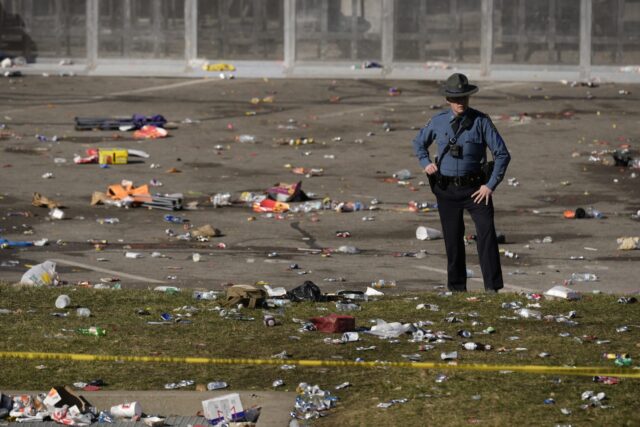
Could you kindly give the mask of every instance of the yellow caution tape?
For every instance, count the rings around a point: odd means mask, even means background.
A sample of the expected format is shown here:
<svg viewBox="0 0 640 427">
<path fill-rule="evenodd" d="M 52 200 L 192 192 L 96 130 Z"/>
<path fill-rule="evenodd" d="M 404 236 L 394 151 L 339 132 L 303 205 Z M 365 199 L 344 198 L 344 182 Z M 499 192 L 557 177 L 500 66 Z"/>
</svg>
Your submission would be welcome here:
<svg viewBox="0 0 640 427">
<path fill-rule="evenodd" d="M 166 363 L 233 365 L 295 365 L 303 367 L 348 367 L 371 368 L 387 367 L 400 368 L 427 369 L 487 372 L 506 371 L 523 373 L 586 376 L 613 376 L 640 379 L 640 371 L 621 368 L 595 367 L 580 367 L 529 365 L 505 365 L 442 363 L 432 362 L 393 362 L 375 361 L 367 362 L 328 360 L 300 360 L 229 358 L 184 357 L 138 356 L 128 356 L 58 353 L 30 352 L 0 352 L 0 358 L 9 359 L 42 359 L 111 362 L 133 362 Z"/>
</svg>

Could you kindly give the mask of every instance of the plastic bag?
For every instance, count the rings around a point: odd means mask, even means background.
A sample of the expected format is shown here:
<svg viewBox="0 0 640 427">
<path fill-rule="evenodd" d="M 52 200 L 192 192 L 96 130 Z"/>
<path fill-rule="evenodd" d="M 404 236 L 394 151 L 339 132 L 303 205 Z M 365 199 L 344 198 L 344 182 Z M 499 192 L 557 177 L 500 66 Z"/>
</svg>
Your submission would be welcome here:
<svg viewBox="0 0 640 427">
<path fill-rule="evenodd" d="M 294 302 L 311 301 L 313 302 L 324 301 L 325 299 L 319 287 L 311 281 L 305 281 L 303 284 L 293 289 L 287 293 L 287 298 Z"/>
<path fill-rule="evenodd" d="M 410 327 L 409 325 L 404 325 L 398 322 L 388 323 L 381 319 L 376 319 L 377 324 L 371 327 L 370 331 L 367 333 L 384 338 L 395 338 L 409 331 Z"/>
<path fill-rule="evenodd" d="M 22 277 L 20 283 L 27 285 L 43 286 L 56 285 L 58 282 L 58 276 L 55 270 L 57 265 L 52 261 L 45 261 L 45 262 L 34 266 L 27 271 Z"/>
</svg>

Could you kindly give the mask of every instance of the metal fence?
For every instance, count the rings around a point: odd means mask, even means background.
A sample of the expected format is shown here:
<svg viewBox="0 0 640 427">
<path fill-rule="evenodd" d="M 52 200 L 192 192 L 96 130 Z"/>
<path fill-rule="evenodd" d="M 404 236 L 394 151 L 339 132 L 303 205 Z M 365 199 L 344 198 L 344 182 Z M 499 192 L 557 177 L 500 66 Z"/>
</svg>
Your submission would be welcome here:
<svg viewBox="0 0 640 427">
<path fill-rule="evenodd" d="M 233 62 L 241 75 L 280 77 L 329 77 L 440 78 L 452 69 L 462 69 L 475 78 L 545 80 L 561 78 L 584 79 L 600 77 L 616 81 L 639 81 L 640 71 L 640 0 L 254 0 L 0 0 L 0 56 L 25 56 L 32 71 L 57 70 L 61 61 L 73 62 L 75 72 L 91 74 L 129 74 L 201 76 L 203 62 Z"/>
</svg>

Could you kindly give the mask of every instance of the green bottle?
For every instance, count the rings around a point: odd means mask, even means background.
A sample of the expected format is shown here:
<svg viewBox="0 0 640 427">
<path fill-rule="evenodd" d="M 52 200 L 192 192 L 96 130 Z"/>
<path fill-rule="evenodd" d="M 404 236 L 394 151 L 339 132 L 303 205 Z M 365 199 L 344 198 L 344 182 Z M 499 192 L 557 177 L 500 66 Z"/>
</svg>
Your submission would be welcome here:
<svg viewBox="0 0 640 427">
<path fill-rule="evenodd" d="M 83 335 L 102 336 L 106 335 L 106 330 L 100 327 L 91 326 L 93 327 L 85 328 L 79 328 L 78 327 L 77 332 Z"/>
</svg>

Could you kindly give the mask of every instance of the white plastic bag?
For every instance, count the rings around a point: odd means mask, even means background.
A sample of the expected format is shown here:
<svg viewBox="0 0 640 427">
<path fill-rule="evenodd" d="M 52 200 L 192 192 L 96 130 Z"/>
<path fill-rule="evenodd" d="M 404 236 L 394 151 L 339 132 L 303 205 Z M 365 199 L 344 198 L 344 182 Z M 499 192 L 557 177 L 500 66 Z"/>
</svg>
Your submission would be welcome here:
<svg viewBox="0 0 640 427">
<path fill-rule="evenodd" d="M 408 325 L 404 325 L 398 322 L 394 322 L 388 323 L 381 319 L 376 319 L 377 324 L 371 327 L 370 331 L 367 333 L 384 338 L 395 338 L 405 333 L 409 330 L 410 326 Z"/>
<path fill-rule="evenodd" d="M 52 261 L 44 261 L 46 262 L 31 267 L 22 277 L 20 283 L 26 285 L 45 286 L 56 285 L 58 282 L 58 276 L 56 272 L 56 264 Z"/>
</svg>

